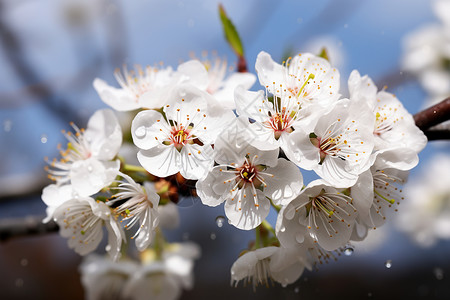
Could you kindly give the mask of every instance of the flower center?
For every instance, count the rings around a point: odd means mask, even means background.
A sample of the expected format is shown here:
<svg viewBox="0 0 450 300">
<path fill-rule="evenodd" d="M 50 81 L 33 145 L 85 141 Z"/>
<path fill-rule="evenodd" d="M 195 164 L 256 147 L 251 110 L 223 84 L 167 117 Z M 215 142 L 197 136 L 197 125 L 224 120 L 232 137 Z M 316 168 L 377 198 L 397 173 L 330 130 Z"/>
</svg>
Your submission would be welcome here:
<svg viewBox="0 0 450 300">
<path fill-rule="evenodd" d="M 291 124 L 294 119 L 293 116 L 296 114 L 293 110 L 291 113 L 285 108 L 287 107 L 283 107 L 281 111 L 282 112 L 277 112 L 272 115 L 269 111 L 270 118 L 266 123 L 266 124 L 269 128 L 273 129 L 275 138 L 276 139 L 278 140 L 283 132 L 287 132 L 290 133 L 294 130 L 291 128 Z"/>
<path fill-rule="evenodd" d="M 243 187 L 247 184 L 253 184 L 254 188 L 259 188 L 262 184 L 261 180 L 259 179 L 258 172 L 258 167 L 260 166 L 254 166 L 250 163 L 246 162 L 240 167 L 235 169 L 238 173 L 238 176 L 236 176 L 236 182 L 239 183 L 239 188 Z"/>
<path fill-rule="evenodd" d="M 340 158 L 345 161 L 345 156 L 340 154 L 341 150 L 340 146 L 342 145 L 341 138 L 340 136 L 334 137 L 325 138 L 325 139 L 318 137 L 314 133 L 310 133 L 310 140 L 313 145 L 319 149 L 320 159 L 319 164 L 321 165 L 326 157 L 327 155 Z M 346 140 L 342 143 L 347 144 Z"/>
</svg>

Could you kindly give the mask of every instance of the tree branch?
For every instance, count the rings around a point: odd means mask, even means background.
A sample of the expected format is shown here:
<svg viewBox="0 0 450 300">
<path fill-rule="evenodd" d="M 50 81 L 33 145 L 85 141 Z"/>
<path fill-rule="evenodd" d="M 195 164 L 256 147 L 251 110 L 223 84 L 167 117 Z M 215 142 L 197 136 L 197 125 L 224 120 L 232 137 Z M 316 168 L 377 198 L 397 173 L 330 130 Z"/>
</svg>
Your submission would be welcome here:
<svg viewBox="0 0 450 300">
<path fill-rule="evenodd" d="M 445 121 L 450 120 L 450 97 L 437 104 L 414 115 L 414 119 L 416 124 L 421 130 L 425 131 L 431 127 L 439 124 Z"/>
<path fill-rule="evenodd" d="M 47 223 L 42 223 L 43 217 L 41 216 L 29 216 L 24 218 L 14 218 L 0 219 L 0 241 L 2 242 L 6 241 L 11 238 L 15 237 L 36 235 L 49 233 L 58 231 L 59 227 L 53 220 Z"/>
</svg>

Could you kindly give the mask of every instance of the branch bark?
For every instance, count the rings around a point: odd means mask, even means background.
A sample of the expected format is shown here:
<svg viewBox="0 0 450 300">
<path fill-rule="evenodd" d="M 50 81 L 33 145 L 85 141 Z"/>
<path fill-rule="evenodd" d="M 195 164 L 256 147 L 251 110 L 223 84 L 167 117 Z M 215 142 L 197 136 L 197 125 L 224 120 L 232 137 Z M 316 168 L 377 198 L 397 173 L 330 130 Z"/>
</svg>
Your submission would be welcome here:
<svg viewBox="0 0 450 300">
<path fill-rule="evenodd" d="M 450 97 L 449 97 L 437 104 L 414 115 L 414 119 L 417 126 L 424 132 L 433 126 L 440 124 L 445 121 L 450 120 Z"/>
</svg>

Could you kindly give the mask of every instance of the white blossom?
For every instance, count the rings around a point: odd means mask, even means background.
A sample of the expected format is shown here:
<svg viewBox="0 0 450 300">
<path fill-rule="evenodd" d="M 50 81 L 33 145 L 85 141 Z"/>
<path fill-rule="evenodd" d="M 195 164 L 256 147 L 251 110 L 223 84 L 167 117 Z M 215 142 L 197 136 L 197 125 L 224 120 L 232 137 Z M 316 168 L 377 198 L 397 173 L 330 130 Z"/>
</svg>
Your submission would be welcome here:
<svg viewBox="0 0 450 300">
<path fill-rule="evenodd" d="M 113 204 L 117 201 L 127 200 L 115 208 L 116 215 L 122 215 L 123 221 L 128 222 L 125 226 L 126 229 L 130 229 L 136 225 L 138 228 L 136 232 L 132 238 L 135 240 L 138 251 L 142 251 L 148 247 L 152 241 L 154 231 L 159 222 L 159 216 L 158 207 L 160 196 L 156 193 L 152 184 L 146 181 L 143 186 L 135 182 L 132 178 L 127 175 L 120 173 L 120 174 L 125 180 L 120 182 L 117 188 L 114 189 L 119 192 L 113 195 L 113 200 L 108 202 L 109 205 Z"/>
<path fill-rule="evenodd" d="M 139 266 L 136 262 L 129 260 L 119 260 L 115 262 L 110 260 L 110 259 L 92 254 L 85 258 L 79 268 L 81 275 L 81 281 L 85 291 L 86 300 L 118 299 L 123 299 L 124 297 L 123 293 L 125 285 L 139 268 Z"/>
<path fill-rule="evenodd" d="M 400 101 L 392 94 L 388 93 L 383 90 L 376 93 L 377 89 L 371 79 L 366 75 L 361 77 L 358 71 L 354 70 L 349 77 L 349 88 L 351 101 L 359 104 L 356 106 L 367 104 L 372 111 L 375 118 L 375 123 L 373 133 L 375 140 L 375 151 L 396 148 L 408 148 L 412 149 L 418 153 L 426 146 L 427 139 L 421 130 L 417 127 L 411 114 L 405 109 Z"/>
<path fill-rule="evenodd" d="M 280 247 L 268 246 L 270 247 L 259 248 L 245 253 L 235 261 L 231 269 L 231 277 L 232 285 L 237 286 L 239 282 L 243 280 L 245 285 L 248 282 L 252 284 L 254 289 L 259 285 L 269 286 L 269 282 L 273 280 L 285 286 L 294 282 L 300 277 L 306 267 L 311 268 L 306 259 L 306 255 L 296 249 L 289 249 Z"/>
<path fill-rule="evenodd" d="M 85 255 L 95 250 L 101 241 L 103 236 L 103 226 L 106 227 L 108 234 L 108 246 L 106 248 L 113 260 L 119 259 L 122 242 L 125 238 L 124 234 L 111 211 L 109 207 L 104 203 L 100 201 L 96 201 L 89 197 L 81 197 L 68 200 L 56 208 L 53 215 L 60 228 L 60 234 L 64 237 L 68 238 L 68 246 L 74 249 L 79 255 Z"/>
<path fill-rule="evenodd" d="M 406 233 L 418 244 L 425 247 L 429 247 L 434 245 L 440 240 L 446 240 L 450 239 L 450 190 L 449 179 L 450 159 L 449 155 L 441 153 L 436 155 L 426 162 L 426 168 L 423 168 L 422 173 L 409 182 L 405 191 L 405 201 L 402 202 L 401 211 L 396 220 L 397 226 L 400 230 Z"/>
<path fill-rule="evenodd" d="M 258 54 L 255 66 L 260 83 L 273 94 L 277 96 L 283 93 L 287 93 L 299 100 L 302 106 L 306 106 L 312 104 L 317 104 L 326 107 L 336 101 L 339 97 L 340 76 L 338 70 L 331 67 L 327 60 L 308 53 L 299 54 L 285 62 L 283 65 L 278 64 L 272 60 L 271 56 L 263 51 Z"/>
<path fill-rule="evenodd" d="M 81 196 L 90 196 L 112 183 L 117 175 L 120 165 L 119 160 L 113 160 L 117 154 L 122 143 L 122 131 L 112 110 L 107 109 L 96 111 L 89 120 L 88 125 L 86 130 L 80 129 L 72 123 L 75 133 L 67 132 L 63 132 L 69 142 L 65 151 L 60 151 L 62 158 L 61 160 L 48 161 L 51 168 L 46 168 L 49 174 L 49 178 L 55 181 L 57 185 L 65 185 L 70 184 L 75 192 Z"/>
<path fill-rule="evenodd" d="M 208 81 L 208 75 L 203 65 L 197 61 L 194 60 L 181 64 L 175 73 L 170 66 L 161 70 L 155 67 L 147 67 L 144 72 L 140 66 L 136 66 L 136 72 L 132 71 L 130 72 L 124 67 L 123 74 L 117 69 L 114 74 L 116 79 L 121 88 L 116 88 L 108 85 L 103 79 L 96 78 L 93 83 L 94 87 L 102 100 L 114 109 L 118 111 L 128 111 L 143 108 L 158 108 L 163 106 L 167 103 L 167 98 L 173 88 L 181 84 L 192 84 L 200 88 L 205 88 Z"/>
<path fill-rule="evenodd" d="M 298 129 L 289 136 L 290 141 L 288 151 L 285 151 L 286 156 L 296 164 L 302 168 L 309 170 L 313 170 L 323 179 L 335 187 L 345 188 L 351 186 L 356 182 L 358 175 L 369 167 L 368 163 L 373 147 L 373 136 L 372 131 L 374 120 L 374 116 L 366 105 L 356 105 L 348 102 L 348 100 L 344 99 L 337 103 L 335 107 L 330 112 L 319 117 L 315 126 L 312 132 L 306 132 Z"/>
<path fill-rule="evenodd" d="M 180 172 L 182 176 L 188 179 L 198 179 L 205 175 L 213 165 L 212 145 L 222 129 L 234 116 L 231 110 L 224 109 L 208 94 L 193 87 L 185 86 L 176 91 L 171 97 L 171 102 L 164 107 L 165 118 L 158 111 L 148 110 L 140 112 L 133 121 L 131 129 L 134 143 L 141 149 L 137 156 L 141 165 L 152 174 L 161 177 L 165 177 Z"/>
<path fill-rule="evenodd" d="M 255 228 L 265 219 L 269 212 L 270 206 L 269 197 L 275 204 L 286 204 L 298 194 L 303 184 L 302 176 L 298 168 L 290 162 L 282 158 L 278 158 L 278 149 L 267 151 L 262 151 L 252 146 L 248 142 L 249 137 L 247 129 L 248 123 L 245 119 L 239 118 L 217 139 L 214 149 L 217 165 L 202 179 L 197 182 L 196 186 L 198 194 L 204 205 L 215 206 L 225 202 L 225 213 L 231 223 L 238 228 L 246 230 Z"/>
<path fill-rule="evenodd" d="M 278 216 L 276 231 L 278 239 L 283 246 L 288 248 L 297 247 L 305 241 L 305 237 L 310 237 L 315 241 L 323 248 L 328 251 L 333 251 L 343 246 L 349 241 L 357 213 L 356 207 L 352 202 L 352 198 L 327 185 L 321 180 L 317 180 L 312 182 L 302 191 L 298 197 L 293 200 L 285 207 L 283 207 Z"/>
</svg>

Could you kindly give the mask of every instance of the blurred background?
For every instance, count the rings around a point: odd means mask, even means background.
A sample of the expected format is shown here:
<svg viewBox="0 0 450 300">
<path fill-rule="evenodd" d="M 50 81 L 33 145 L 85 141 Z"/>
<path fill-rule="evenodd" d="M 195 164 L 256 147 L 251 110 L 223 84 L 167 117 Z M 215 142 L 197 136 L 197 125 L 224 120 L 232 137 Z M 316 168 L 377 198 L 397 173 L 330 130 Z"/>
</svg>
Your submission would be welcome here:
<svg viewBox="0 0 450 300">
<path fill-rule="evenodd" d="M 131 67 L 135 64 L 176 66 L 193 55 L 200 57 L 205 50 L 227 59 L 231 65 L 237 60 L 224 39 L 218 13 L 219 1 L 183 0 L 0 0 L 0 222 L 18 217 L 45 216 L 45 207 L 40 198 L 42 188 L 50 183 L 44 171 L 44 157 L 58 157 L 57 143 L 65 144 L 61 129 L 69 129 L 70 120 L 82 128 L 95 110 L 106 106 L 99 98 L 91 85 L 94 78 L 99 77 L 114 84 L 113 70 L 125 64 Z M 443 87 L 450 82 L 434 73 L 425 78 L 422 74 L 430 70 L 413 63 L 432 61 L 428 67 L 440 68 L 438 73 L 448 73 L 450 55 L 438 49 L 446 49 L 446 17 L 450 19 L 445 1 L 407 0 L 356 0 L 276 1 L 262 0 L 232 1 L 222 0 L 222 4 L 241 35 L 250 72 L 254 72 L 254 64 L 257 54 L 264 49 L 279 61 L 289 53 L 308 52 L 319 53 L 322 47 L 327 47 L 331 64 L 340 70 L 342 93 L 346 95 L 347 78 L 353 69 L 370 76 L 380 89 L 385 86 L 398 97 L 413 115 L 432 102 L 450 95 Z M 420 214 L 425 208 L 419 206 L 403 210 L 401 205 L 398 214 L 413 212 L 413 216 L 402 223 L 394 216 L 387 224 L 373 232 L 363 244 L 355 243 L 354 252 L 312 272 L 305 271 L 299 281 L 287 287 L 259 287 L 255 293 L 250 286 L 230 287 L 230 267 L 253 237 L 253 232 L 241 231 L 225 223 L 221 228 L 216 225 L 216 218 L 224 214 L 222 206 L 214 208 L 203 206 L 199 201 L 185 200 L 180 203 L 181 224 L 179 229 L 166 233 L 170 241 L 192 240 L 202 247 L 202 256 L 195 264 L 195 284 L 192 290 L 184 292 L 182 299 L 227 299 L 231 298 L 286 299 L 319 299 L 330 297 L 337 299 L 448 299 L 450 287 L 450 225 L 444 222 L 434 225 L 438 233 L 431 231 L 424 234 L 433 239 L 425 243 L 407 230 L 417 220 L 431 227 L 434 220 L 450 215 L 450 194 L 449 190 L 441 192 L 441 206 L 427 219 Z M 66 246 L 66 240 L 56 233 L 9 239 L 0 243 L 0 299 L 83 299 L 84 293 L 80 280 L 78 268 L 81 258 Z M 429 167 L 438 154 L 449 155 L 449 142 L 431 142 L 420 155 L 421 162 L 411 173 L 410 186 L 416 186 L 416 194 L 432 196 L 434 190 L 428 190 L 436 180 L 450 187 L 450 169 L 443 170 L 439 177 L 432 177 Z M 426 33 L 416 37 L 413 33 L 431 24 L 440 30 Z M 276 215 L 271 214 L 268 220 L 274 225 Z M 439 91 L 433 94 L 433 83 Z M 256 83 L 253 90 L 262 88 Z"/>
</svg>

